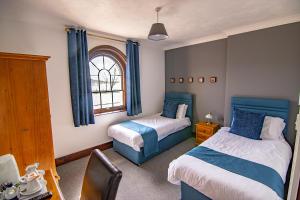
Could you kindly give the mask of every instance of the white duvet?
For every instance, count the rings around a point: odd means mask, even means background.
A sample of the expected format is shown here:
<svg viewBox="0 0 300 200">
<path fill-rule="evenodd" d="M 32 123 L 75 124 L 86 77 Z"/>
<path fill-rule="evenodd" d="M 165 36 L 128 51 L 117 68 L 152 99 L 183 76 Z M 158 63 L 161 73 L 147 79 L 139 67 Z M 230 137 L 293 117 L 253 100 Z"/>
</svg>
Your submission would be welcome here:
<svg viewBox="0 0 300 200">
<path fill-rule="evenodd" d="M 168 180 L 174 184 L 178 184 L 182 181 L 207 196 L 215 200 L 222 199 L 222 200 L 247 199 L 263 200 L 280 199 L 280 197 L 270 188 L 261 183 L 228 171 L 208 163 L 189 155 L 183 155 L 170 163 L 168 171 Z M 285 140 L 254 140 L 239 136 L 228 132 L 230 128 L 223 127 L 213 136 L 201 144 L 201 145 L 222 153 L 248 160 L 268 166 L 276 170 L 283 180 L 285 182 L 286 175 L 292 152 L 290 147 Z"/>
<path fill-rule="evenodd" d="M 183 129 L 191 125 L 190 119 L 189 118 L 177 119 L 173 119 L 160 116 L 160 114 L 161 113 L 150 116 L 148 116 L 136 119 L 131 121 L 150 127 L 154 128 L 156 131 L 158 135 L 158 141 L 159 141 L 164 138 L 173 133 Z M 142 146 L 143 148 L 143 140 L 142 136 L 138 133 L 134 131 L 124 127 L 118 124 L 114 125 L 113 125 L 108 128 L 108 136 L 112 137 L 120 142 L 125 144 L 133 148 L 134 150 L 139 151 Z"/>
</svg>

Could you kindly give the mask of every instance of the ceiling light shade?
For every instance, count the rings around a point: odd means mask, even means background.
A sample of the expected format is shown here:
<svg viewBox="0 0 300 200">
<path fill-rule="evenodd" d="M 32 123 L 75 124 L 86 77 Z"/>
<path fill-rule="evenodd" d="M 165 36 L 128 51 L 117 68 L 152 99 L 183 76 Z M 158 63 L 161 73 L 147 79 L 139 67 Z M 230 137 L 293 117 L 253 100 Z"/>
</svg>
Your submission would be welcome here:
<svg viewBox="0 0 300 200">
<path fill-rule="evenodd" d="M 164 24 L 160 23 L 158 23 L 158 13 L 161 9 L 162 8 L 158 7 L 154 10 L 157 12 L 157 23 L 152 24 L 148 37 L 148 39 L 156 41 L 164 40 L 168 38 L 168 35 L 166 30 Z"/>
<path fill-rule="evenodd" d="M 165 28 L 164 24 L 160 23 L 156 23 L 152 24 L 148 37 L 148 39 L 156 41 L 163 40 L 167 39 L 168 37 L 168 35 Z"/>
</svg>

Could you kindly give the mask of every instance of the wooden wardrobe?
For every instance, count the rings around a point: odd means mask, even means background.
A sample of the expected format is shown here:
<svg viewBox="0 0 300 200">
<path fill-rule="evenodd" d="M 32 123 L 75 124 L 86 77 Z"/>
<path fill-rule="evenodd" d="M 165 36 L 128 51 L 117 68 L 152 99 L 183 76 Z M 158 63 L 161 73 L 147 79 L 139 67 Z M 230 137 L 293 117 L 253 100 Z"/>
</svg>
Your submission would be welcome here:
<svg viewBox="0 0 300 200">
<path fill-rule="evenodd" d="M 47 83 L 46 70 L 46 61 L 50 57 L 46 56 L 26 55 L 22 54 L 4 53 L 0 53 L 0 155 L 10 153 L 14 155 L 18 165 L 21 175 L 23 175 L 27 165 L 37 162 L 41 163 L 39 169 L 51 169 L 53 174 L 57 177 L 54 156 L 52 133 L 51 126 Z"/>
</svg>

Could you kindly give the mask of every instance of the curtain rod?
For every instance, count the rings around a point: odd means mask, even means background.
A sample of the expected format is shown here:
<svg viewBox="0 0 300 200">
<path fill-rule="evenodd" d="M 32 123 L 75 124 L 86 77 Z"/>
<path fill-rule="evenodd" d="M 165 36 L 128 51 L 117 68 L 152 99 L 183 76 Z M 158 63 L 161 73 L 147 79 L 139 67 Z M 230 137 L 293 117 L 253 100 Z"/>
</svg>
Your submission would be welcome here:
<svg viewBox="0 0 300 200">
<path fill-rule="evenodd" d="M 91 33 L 87 31 L 87 35 L 89 36 L 96 37 L 103 39 L 111 40 L 119 42 L 125 43 L 128 41 L 113 38 L 106 36 L 99 35 L 94 33 Z M 66 26 L 65 31 L 68 32 L 70 28 L 68 26 L 67 28 Z"/>
</svg>

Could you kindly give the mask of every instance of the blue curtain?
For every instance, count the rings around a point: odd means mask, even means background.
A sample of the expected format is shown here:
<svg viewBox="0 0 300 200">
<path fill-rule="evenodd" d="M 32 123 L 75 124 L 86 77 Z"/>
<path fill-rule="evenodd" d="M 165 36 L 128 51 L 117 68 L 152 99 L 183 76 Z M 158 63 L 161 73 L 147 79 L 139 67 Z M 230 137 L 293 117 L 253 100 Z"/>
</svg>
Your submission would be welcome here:
<svg viewBox="0 0 300 200">
<path fill-rule="evenodd" d="M 139 60 L 139 43 L 131 41 L 132 40 L 127 40 L 126 47 L 126 54 L 127 58 L 126 67 L 126 84 L 127 106 L 127 115 L 130 116 L 136 115 L 142 112 L 141 102 L 140 85 L 140 81 Z"/>
<path fill-rule="evenodd" d="M 67 32 L 68 38 L 68 46 L 69 68 L 71 96 L 73 116 L 74 123 L 75 127 L 82 125 L 94 124 L 93 104 L 92 99 L 91 84 L 89 68 L 88 59 L 88 50 L 87 45 L 86 30 L 77 30 L 72 28 Z"/>
</svg>

